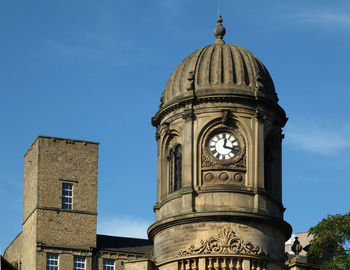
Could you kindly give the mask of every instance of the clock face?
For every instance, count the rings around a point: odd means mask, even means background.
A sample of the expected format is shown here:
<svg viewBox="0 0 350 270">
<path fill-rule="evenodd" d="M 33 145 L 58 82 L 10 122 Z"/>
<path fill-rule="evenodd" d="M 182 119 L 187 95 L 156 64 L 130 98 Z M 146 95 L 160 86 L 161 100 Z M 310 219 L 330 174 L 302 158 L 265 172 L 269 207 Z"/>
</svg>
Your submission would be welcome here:
<svg viewBox="0 0 350 270">
<path fill-rule="evenodd" d="M 216 134 L 210 139 L 209 144 L 209 150 L 212 156 L 217 159 L 220 160 L 228 160 L 238 155 L 241 150 L 240 145 L 238 140 L 234 134 L 229 132 L 222 132 L 217 134 Z"/>
</svg>

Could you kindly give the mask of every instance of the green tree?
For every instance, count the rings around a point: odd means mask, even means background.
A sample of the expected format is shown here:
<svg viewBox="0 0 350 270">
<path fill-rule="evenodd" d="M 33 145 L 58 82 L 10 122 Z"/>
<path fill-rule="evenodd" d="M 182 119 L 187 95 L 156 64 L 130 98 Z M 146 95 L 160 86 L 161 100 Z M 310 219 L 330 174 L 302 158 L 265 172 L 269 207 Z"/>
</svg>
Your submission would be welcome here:
<svg viewBox="0 0 350 270">
<path fill-rule="evenodd" d="M 309 235 L 313 235 L 313 238 L 310 243 L 307 253 L 310 258 L 322 261 L 321 269 L 330 270 L 343 269 L 350 270 L 350 212 L 341 216 L 340 214 L 334 215 L 328 215 L 328 217 L 319 222 L 316 226 L 312 227 L 308 230 Z"/>
</svg>

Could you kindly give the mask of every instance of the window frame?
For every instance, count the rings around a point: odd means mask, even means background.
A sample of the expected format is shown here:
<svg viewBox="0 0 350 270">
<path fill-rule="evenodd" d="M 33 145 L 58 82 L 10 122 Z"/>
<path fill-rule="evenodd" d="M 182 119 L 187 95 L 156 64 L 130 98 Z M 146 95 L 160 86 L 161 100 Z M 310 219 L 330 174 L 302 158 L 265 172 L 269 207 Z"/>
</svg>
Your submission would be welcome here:
<svg viewBox="0 0 350 270">
<path fill-rule="evenodd" d="M 103 258 L 103 270 L 115 270 L 115 264 L 116 260 L 115 259 L 111 259 Z M 107 263 L 110 263 L 110 264 L 107 265 Z M 112 262 L 114 263 L 111 264 L 111 262 Z"/>
<path fill-rule="evenodd" d="M 58 270 L 59 268 L 59 254 L 55 253 L 46 253 L 46 270 Z M 52 264 L 52 262 L 57 262 L 57 264 Z"/>
<path fill-rule="evenodd" d="M 86 258 L 87 257 L 83 256 L 74 255 L 73 264 L 73 270 L 86 270 Z M 79 265 L 80 263 L 82 265 Z M 78 259 L 83 259 L 81 260 Z M 77 263 L 78 265 L 76 265 Z"/>
<path fill-rule="evenodd" d="M 168 158 L 168 162 L 169 170 L 168 169 L 169 175 L 169 193 L 171 193 L 181 189 L 182 187 L 182 145 L 180 144 L 176 144 L 170 151 Z"/>
<path fill-rule="evenodd" d="M 173 190 L 176 191 L 182 188 L 182 148 L 181 144 L 180 144 L 176 146 L 174 153 L 174 185 Z"/>
<path fill-rule="evenodd" d="M 73 184 L 71 183 L 63 182 L 62 185 L 62 195 L 61 204 L 61 208 L 65 210 L 72 210 L 73 208 Z M 69 189 L 65 187 L 70 187 L 70 189 Z M 70 191 L 70 195 L 69 193 Z"/>
</svg>

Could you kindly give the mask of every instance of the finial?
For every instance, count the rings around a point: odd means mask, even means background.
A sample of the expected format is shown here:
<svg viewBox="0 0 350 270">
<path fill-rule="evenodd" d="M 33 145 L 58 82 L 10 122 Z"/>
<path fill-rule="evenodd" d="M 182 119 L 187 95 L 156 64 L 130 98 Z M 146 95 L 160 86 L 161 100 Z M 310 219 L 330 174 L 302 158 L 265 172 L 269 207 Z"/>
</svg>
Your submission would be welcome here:
<svg viewBox="0 0 350 270">
<path fill-rule="evenodd" d="M 225 36 L 226 31 L 225 27 L 222 24 L 223 20 L 221 15 L 219 15 L 217 21 L 218 23 L 214 30 L 214 35 L 216 36 L 217 40 L 216 39 L 215 43 L 226 43 L 223 40 L 224 34 Z"/>
<path fill-rule="evenodd" d="M 295 254 L 295 255 L 299 255 L 303 248 L 302 247 L 298 239 L 298 237 L 295 237 L 295 240 L 291 248 L 292 250 Z"/>
<path fill-rule="evenodd" d="M 218 15 L 217 23 L 218 22 L 220 24 L 222 24 L 223 20 L 221 15 Z"/>
</svg>

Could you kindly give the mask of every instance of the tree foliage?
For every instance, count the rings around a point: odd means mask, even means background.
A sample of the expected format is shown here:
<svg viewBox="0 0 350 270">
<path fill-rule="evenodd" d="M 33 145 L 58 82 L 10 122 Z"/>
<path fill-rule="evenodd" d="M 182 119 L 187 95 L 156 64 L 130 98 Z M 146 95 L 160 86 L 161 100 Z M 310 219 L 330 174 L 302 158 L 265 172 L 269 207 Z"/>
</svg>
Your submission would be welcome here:
<svg viewBox="0 0 350 270">
<path fill-rule="evenodd" d="M 332 270 L 341 269 L 350 270 L 350 212 L 341 216 L 340 214 L 334 215 L 329 215 L 315 226 L 310 228 L 308 232 L 313 237 L 308 248 L 308 256 L 313 259 L 319 260 L 323 262 L 321 266 L 322 269 Z"/>
</svg>

